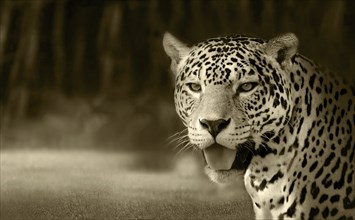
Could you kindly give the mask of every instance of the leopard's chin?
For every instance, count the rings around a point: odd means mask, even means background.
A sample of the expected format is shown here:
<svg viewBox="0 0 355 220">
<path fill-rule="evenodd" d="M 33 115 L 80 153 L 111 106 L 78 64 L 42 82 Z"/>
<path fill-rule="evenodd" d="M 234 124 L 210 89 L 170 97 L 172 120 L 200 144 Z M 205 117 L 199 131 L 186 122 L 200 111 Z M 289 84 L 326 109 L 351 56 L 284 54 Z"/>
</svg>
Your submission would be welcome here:
<svg viewBox="0 0 355 220">
<path fill-rule="evenodd" d="M 220 184 L 226 184 L 236 182 L 241 178 L 243 177 L 244 173 L 243 171 L 235 170 L 236 169 L 224 170 L 215 170 L 211 169 L 208 165 L 206 165 L 205 170 L 206 175 L 208 176 L 211 181 Z"/>
<path fill-rule="evenodd" d="M 245 146 L 244 147 L 242 143 L 236 147 L 235 157 L 230 169 L 214 169 L 207 163 L 206 158 L 204 152 L 203 153 L 202 152 L 205 163 L 206 163 L 205 172 L 211 181 L 218 183 L 228 183 L 236 181 L 243 176 L 251 161 L 253 156 L 253 152 Z"/>
</svg>

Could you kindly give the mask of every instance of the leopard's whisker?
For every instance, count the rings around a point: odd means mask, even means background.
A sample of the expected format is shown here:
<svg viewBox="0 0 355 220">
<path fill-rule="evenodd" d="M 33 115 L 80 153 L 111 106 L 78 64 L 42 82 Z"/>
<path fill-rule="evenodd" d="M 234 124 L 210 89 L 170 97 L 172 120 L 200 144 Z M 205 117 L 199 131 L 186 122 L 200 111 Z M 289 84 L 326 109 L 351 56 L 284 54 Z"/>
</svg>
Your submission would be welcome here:
<svg viewBox="0 0 355 220">
<path fill-rule="evenodd" d="M 175 146 L 174 147 L 173 149 L 175 149 L 173 150 L 177 149 L 182 146 L 190 142 L 188 141 L 190 140 L 186 140 L 182 142 Z"/>
</svg>

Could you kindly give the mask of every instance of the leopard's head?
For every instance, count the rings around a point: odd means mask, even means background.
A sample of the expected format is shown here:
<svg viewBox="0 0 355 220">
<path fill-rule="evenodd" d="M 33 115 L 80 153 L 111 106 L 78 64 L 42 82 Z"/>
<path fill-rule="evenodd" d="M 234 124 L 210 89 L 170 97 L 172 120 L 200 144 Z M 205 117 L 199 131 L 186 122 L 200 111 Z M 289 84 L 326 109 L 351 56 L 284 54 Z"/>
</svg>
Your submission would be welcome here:
<svg viewBox="0 0 355 220">
<path fill-rule="evenodd" d="M 184 44 L 169 33 L 165 33 L 163 43 L 165 51 L 171 59 L 171 69 L 175 76 L 175 99 L 176 111 L 187 128 L 190 142 L 202 151 L 206 162 L 206 171 L 212 180 L 218 182 L 230 181 L 231 174 L 238 173 L 245 171 L 253 156 L 263 150 L 262 144 L 276 137 L 288 122 L 291 116 L 293 107 L 290 82 L 287 74 L 292 65 L 292 58 L 296 53 L 298 41 L 294 34 L 286 34 L 266 42 L 260 39 L 243 36 L 222 37 L 210 39 L 191 47 Z"/>
</svg>

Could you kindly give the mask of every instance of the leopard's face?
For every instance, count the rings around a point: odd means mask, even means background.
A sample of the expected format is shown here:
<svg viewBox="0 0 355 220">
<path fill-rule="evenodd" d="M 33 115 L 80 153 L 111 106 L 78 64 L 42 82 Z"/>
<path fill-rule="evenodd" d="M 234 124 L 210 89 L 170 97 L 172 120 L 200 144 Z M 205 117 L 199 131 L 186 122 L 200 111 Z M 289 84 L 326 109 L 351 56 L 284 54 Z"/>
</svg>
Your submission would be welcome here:
<svg viewBox="0 0 355 220">
<path fill-rule="evenodd" d="M 262 148 L 261 140 L 265 141 L 281 131 L 291 116 L 293 106 L 292 101 L 290 83 L 279 62 L 264 52 L 265 43 L 258 39 L 237 36 L 235 37 L 211 39 L 186 50 L 180 58 L 179 62 L 172 63 L 173 71 L 176 75 L 175 98 L 176 111 L 188 129 L 188 135 L 191 143 L 203 151 L 205 160 L 207 164 L 208 173 L 216 177 L 210 178 L 217 181 L 224 179 L 218 173 L 225 176 L 226 172 L 244 171 L 247 167 L 253 154 Z"/>
</svg>

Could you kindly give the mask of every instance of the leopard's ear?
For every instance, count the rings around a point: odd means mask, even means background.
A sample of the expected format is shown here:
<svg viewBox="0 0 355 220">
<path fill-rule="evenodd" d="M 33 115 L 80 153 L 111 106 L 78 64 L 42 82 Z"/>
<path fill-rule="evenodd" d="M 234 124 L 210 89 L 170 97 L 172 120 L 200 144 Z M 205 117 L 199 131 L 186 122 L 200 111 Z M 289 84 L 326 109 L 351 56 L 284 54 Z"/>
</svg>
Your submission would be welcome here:
<svg viewBox="0 0 355 220">
<path fill-rule="evenodd" d="M 268 41 L 265 48 L 265 52 L 270 56 L 272 57 L 280 64 L 281 68 L 284 68 L 290 65 L 291 65 L 291 59 L 293 58 L 297 51 L 298 43 L 298 39 L 295 34 L 291 33 L 287 33 L 278 37 L 276 37 Z"/>
<path fill-rule="evenodd" d="M 166 53 L 171 59 L 171 68 L 174 74 L 175 73 L 176 75 L 177 70 L 177 66 L 180 62 L 182 58 L 186 55 L 187 55 L 190 50 L 190 48 L 186 45 L 180 41 L 171 34 L 168 32 L 167 31 L 164 35 L 163 40 L 163 46 Z"/>
</svg>

